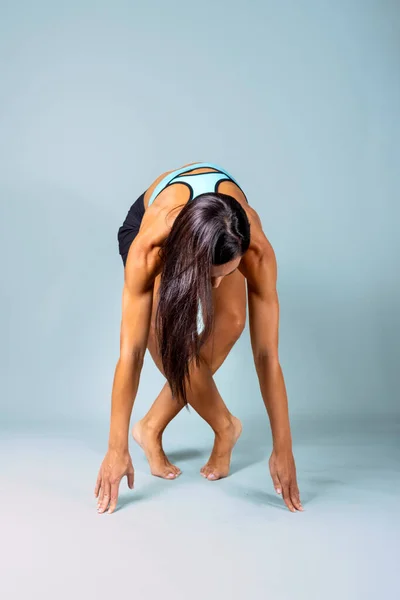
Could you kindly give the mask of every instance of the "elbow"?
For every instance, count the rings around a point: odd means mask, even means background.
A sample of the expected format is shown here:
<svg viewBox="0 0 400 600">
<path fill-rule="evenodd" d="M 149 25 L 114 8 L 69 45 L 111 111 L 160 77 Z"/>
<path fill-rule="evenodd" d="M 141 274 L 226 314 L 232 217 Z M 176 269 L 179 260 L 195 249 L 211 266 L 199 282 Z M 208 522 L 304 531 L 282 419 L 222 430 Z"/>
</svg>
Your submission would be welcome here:
<svg viewBox="0 0 400 600">
<path fill-rule="evenodd" d="M 146 349 L 147 348 L 135 347 L 126 347 L 122 346 L 120 350 L 120 362 L 127 362 L 132 363 L 139 366 L 143 365 Z"/>
<path fill-rule="evenodd" d="M 276 349 L 272 350 L 266 349 L 260 349 L 254 352 L 254 359 L 255 365 L 257 369 L 266 367 L 271 368 L 280 368 L 280 365 L 278 353 Z"/>
</svg>

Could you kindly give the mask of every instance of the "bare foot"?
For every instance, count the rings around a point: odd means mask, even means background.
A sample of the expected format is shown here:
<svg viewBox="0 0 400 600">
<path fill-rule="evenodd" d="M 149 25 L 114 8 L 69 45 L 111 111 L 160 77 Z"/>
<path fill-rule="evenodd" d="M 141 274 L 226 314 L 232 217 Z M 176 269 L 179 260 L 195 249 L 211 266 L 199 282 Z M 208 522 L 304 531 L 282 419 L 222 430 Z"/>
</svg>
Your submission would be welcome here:
<svg viewBox="0 0 400 600">
<path fill-rule="evenodd" d="M 151 474 L 163 478 L 170 479 L 174 479 L 180 475 L 181 473 L 180 469 L 171 463 L 164 452 L 162 447 L 161 436 L 156 435 L 142 420 L 135 424 L 132 430 L 132 435 L 134 439 L 143 450 L 149 463 Z"/>
<path fill-rule="evenodd" d="M 230 467 L 231 454 L 234 446 L 239 438 L 242 431 L 242 426 L 240 420 L 232 415 L 231 423 L 223 435 L 216 435 L 213 449 L 210 457 L 207 463 L 200 471 L 201 475 L 210 480 L 217 480 L 228 475 Z"/>
</svg>

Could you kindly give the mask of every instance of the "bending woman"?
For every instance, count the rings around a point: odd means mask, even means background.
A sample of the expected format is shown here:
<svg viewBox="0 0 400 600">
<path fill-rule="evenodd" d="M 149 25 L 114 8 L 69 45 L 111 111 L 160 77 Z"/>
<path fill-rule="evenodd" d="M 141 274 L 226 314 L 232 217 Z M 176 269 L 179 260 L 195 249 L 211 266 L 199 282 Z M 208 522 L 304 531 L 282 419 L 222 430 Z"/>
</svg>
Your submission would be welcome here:
<svg viewBox="0 0 400 600">
<path fill-rule="evenodd" d="M 145 452 L 153 475 L 174 480 L 180 473 L 179 468 L 169 462 L 162 448 L 162 434 L 168 424 L 188 402 L 215 432 L 215 441 L 209 461 L 201 470 L 202 476 L 212 481 L 228 475 L 232 450 L 241 432 L 241 422 L 231 414 L 218 391 L 213 376 L 243 331 L 246 315 L 246 282 L 252 352 L 261 392 L 271 424 L 273 446 L 269 467 L 276 493 L 281 494 L 290 511 L 302 510 L 296 478 L 285 386 L 278 355 L 278 332 L 279 308 L 276 287 L 277 268 L 274 252 L 262 229 L 260 219 L 236 181 L 225 170 L 210 163 L 192 163 L 180 169 L 164 173 L 134 203 L 118 233 L 119 249 L 124 265 L 120 353 L 114 376 L 108 451 L 100 468 L 95 489 L 99 512 L 113 512 L 117 504 L 120 480 L 127 475 L 129 488 L 133 487 L 134 472 L 128 446 L 129 425 L 146 349 L 167 381 L 147 414 L 133 429 L 133 436 Z"/>
</svg>

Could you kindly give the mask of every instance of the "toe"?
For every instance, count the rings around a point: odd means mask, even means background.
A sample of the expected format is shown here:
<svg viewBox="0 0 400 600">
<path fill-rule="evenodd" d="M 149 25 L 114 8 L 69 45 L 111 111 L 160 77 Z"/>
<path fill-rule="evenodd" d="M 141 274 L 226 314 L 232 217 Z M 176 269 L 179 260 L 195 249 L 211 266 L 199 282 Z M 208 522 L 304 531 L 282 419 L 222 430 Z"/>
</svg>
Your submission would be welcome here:
<svg viewBox="0 0 400 600">
<path fill-rule="evenodd" d="M 181 472 L 179 468 L 175 465 L 169 462 L 168 462 L 165 468 L 167 473 L 172 473 L 175 475 L 173 476 L 178 476 Z"/>
<path fill-rule="evenodd" d="M 177 477 L 181 474 L 181 470 L 177 467 L 174 464 L 173 467 L 173 472 L 175 476 L 176 477 Z"/>
<path fill-rule="evenodd" d="M 152 473 L 155 474 L 158 476 L 158 477 L 166 479 L 173 479 L 177 476 L 175 474 L 170 468 L 166 467 L 161 469 L 156 473 Z"/>
</svg>

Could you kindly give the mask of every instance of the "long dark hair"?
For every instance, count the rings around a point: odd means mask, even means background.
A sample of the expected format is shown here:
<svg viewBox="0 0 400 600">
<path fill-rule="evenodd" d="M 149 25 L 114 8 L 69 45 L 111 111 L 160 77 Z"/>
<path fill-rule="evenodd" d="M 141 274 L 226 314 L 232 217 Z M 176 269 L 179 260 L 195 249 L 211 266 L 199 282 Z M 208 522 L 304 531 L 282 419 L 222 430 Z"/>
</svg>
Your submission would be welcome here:
<svg viewBox="0 0 400 600">
<path fill-rule="evenodd" d="M 231 196 L 220 193 L 206 193 L 198 196 L 183 207 L 176 218 L 168 236 L 162 245 L 160 251 L 162 266 L 156 321 L 156 336 L 164 372 L 170 386 L 173 396 L 187 405 L 187 398 L 185 382 L 189 381 L 189 364 L 192 359 L 199 363 L 201 346 L 211 333 L 214 321 L 211 276 L 211 265 L 221 265 L 243 255 L 249 247 L 250 239 L 250 225 L 245 211 L 239 202 Z M 200 335 L 197 330 L 198 308 L 201 307 L 204 327 Z"/>
</svg>

